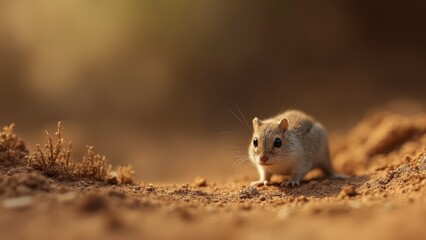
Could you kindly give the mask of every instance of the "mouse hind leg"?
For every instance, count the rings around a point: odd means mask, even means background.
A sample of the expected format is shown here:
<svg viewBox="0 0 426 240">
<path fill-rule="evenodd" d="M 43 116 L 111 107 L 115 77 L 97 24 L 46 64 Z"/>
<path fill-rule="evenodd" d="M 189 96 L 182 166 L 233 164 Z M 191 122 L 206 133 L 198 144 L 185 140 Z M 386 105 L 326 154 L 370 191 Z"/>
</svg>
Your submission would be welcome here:
<svg viewBox="0 0 426 240">
<path fill-rule="evenodd" d="M 320 158 L 317 164 L 318 164 L 318 167 L 323 171 L 325 175 L 333 179 L 344 179 L 348 178 L 345 175 L 337 173 L 334 169 L 331 162 L 331 159 L 329 151 L 328 144 L 325 145 L 322 152 L 320 155 Z"/>
<path fill-rule="evenodd" d="M 319 167 L 324 173 L 327 176 L 333 179 L 344 179 L 348 177 L 342 174 L 337 173 L 332 166 L 331 163 L 330 159 L 328 157 L 328 159 L 323 161 L 323 162 Z"/>
</svg>

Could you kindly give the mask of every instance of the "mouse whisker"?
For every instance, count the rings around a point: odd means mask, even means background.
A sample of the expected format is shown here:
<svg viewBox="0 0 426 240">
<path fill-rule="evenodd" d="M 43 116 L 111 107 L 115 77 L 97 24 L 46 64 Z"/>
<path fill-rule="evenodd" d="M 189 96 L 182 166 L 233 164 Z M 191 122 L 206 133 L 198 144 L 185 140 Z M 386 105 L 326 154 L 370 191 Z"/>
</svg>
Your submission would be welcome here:
<svg viewBox="0 0 426 240">
<path fill-rule="evenodd" d="M 242 163 L 243 164 L 248 163 L 251 161 L 247 158 L 242 158 L 240 159 L 233 164 L 232 168 L 236 167 L 235 168 L 235 171 L 237 172 Z"/>
<path fill-rule="evenodd" d="M 236 171 L 237 173 L 239 168 L 242 164 L 249 163 L 250 163 L 249 159 L 244 159 L 244 160 L 239 162 L 236 167 Z"/>
<path fill-rule="evenodd" d="M 244 156 L 245 157 L 240 157 L 236 159 L 232 165 L 232 169 L 236 164 L 237 166 L 240 165 L 242 162 L 247 161 L 250 159 L 248 157 Z"/>
<path fill-rule="evenodd" d="M 226 134 L 233 135 L 240 135 L 236 132 L 230 131 L 225 131 L 217 133 L 217 135 L 228 135 Z"/>
<path fill-rule="evenodd" d="M 237 116 L 234 112 L 229 109 L 228 110 L 229 114 L 230 113 L 239 120 L 239 121 L 244 127 L 245 128 L 246 126 L 241 118 Z M 251 133 L 251 132 L 250 128 L 247 128 L 249 136 Z"/>
<path fill-rule="evenodd" d="M 232 150 L 231 149 L 232 153 L 245 154 L 246 154 L 246 151 L 238 150 Z"/>
<path fill-rule="evenodd" d="M 246 125 L 249 130 L 250 133 L 252 130 L 249 124 L 248 123 L 248 122 L 242 111 L 239 106 L 235 103 L 235 105 L 240 114 L 244 120 L 244 121 Z"/>
<path fill-rule="evenodd" d="M 249 160 L 249 157 L 245 156 L 235 156 L 235 160 L 237 161 L 242 159 L 246 159 Z"/>
</svg>

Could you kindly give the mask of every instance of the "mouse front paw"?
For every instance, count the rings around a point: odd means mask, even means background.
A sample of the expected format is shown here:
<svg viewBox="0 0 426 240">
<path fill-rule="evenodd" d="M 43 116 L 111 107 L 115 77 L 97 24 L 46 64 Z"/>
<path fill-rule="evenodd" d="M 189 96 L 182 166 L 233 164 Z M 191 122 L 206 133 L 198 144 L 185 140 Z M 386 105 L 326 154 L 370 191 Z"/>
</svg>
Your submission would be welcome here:
<svg viewBox="0 0 426 240">
<path fill-rule="evenodd" d="M 250 183 L 251 188 L 252 187 L 256 187 L 260 186 L 265 185 L 265 186 L 269 184 L 270 183 L 266 180 L 257 180 L 259 181 L 254 181 Z"/>
<path fill-rule="evenodd" d="M 281 187 L 285 187 L 283 186 L 289 187 L 293 187 L 300 186 L 300 182 L 298 181 L 286 181 L 288 182 L 283 182 L 281 185 Z"/>
</svg>

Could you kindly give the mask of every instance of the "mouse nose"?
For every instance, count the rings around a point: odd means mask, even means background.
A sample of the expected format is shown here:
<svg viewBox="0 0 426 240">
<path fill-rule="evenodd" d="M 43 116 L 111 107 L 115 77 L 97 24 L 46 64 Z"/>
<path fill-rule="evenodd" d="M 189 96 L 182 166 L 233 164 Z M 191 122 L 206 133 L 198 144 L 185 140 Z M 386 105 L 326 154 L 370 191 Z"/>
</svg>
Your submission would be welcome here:
<svg viewBox="0 0 426 240">
<path fill-rule="evenodd" d="M 268 156 L 261 156 L 260 159 L 261 162 L 264 163 L 269 159 Z"/>
</svg>

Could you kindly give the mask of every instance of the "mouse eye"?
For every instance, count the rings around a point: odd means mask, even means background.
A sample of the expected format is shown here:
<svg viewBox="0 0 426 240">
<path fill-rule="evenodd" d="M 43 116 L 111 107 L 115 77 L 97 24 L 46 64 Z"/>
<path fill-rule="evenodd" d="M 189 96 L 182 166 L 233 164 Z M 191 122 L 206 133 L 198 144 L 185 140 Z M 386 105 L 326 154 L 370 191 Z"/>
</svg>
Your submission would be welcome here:
<svg viewBox="0 0 426 240">
<path fill-rule="evenodd" d="M 282 146 L 282 140 L 280 138 L 276 138 L 274 142 L 274 147 L 278 148 Z"/>
<path fill-rule="evenodd" d="M 253 141 L 253 146 L 256 147 L 258 146 L 258 138 L 254 138 Z"/>
</svg>

